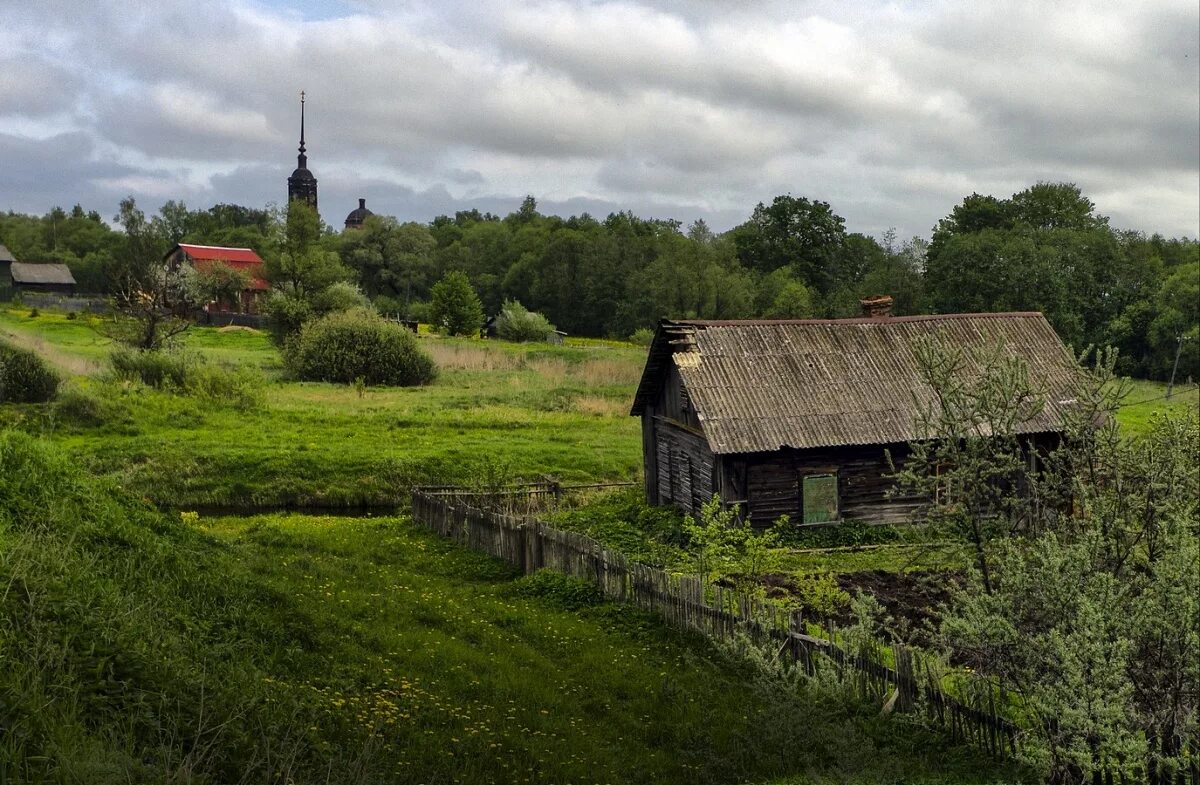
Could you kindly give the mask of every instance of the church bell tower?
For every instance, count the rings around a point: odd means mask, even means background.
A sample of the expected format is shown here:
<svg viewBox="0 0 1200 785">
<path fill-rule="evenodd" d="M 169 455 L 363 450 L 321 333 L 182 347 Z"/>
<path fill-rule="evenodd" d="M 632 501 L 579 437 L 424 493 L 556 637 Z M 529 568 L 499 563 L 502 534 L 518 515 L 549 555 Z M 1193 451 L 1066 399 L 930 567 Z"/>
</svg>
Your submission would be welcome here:
<svg viewBox="0 0 1200 785">
<path fill-rule="evenodd" d="M 304 114 L 305 94 L 302 90 L 300 95 L 301 109 L 301 122 L 299 152 L 297 163 L 297 167 L 288 179 L 288 204 L 295 200 L 304 202 L 316 210 L 318 206 L 317 189 L 317 180 L 307 167 L 307 160 L 304 133 Z"/>
</svg>

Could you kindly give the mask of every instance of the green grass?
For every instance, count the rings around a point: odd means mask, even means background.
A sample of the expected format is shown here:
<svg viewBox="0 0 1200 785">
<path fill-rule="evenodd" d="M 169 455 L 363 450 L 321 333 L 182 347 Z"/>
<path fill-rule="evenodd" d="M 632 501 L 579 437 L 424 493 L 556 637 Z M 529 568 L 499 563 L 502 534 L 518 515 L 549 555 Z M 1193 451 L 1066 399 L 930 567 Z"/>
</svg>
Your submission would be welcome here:
<svg viewBox="0 0 1200 785">
<path fill-rule="evenodd" d="M 7 422 L 44 433 L 67 447 L 96 472 L 110 476 L 157 503 L 189 506 L 336 507 L 394 505 L 403 501 L 413 483 L 468 481 L 481 474 L 533 477 L 551 473 L 567 481 L 633 478 L 640 468 L 639 422 L 628 416 L 629 395 L 641 368 L 642 349 L 520 345 L 464 339 L 422 338 L 421 344 L 435 355 L 441 369 L 437 382 L 422 388 L 370 388 L 361 398 L 351 386 L 284 381 L 278 353 L 263 333 L 194 328 L 184 333 L 184 346 L 215 360 L 258 367 L 266 376 L 265 404 L 251 409 L 219 405 L 95 378 L 77 380 L 76 388 L 104 402 L 104 416 L 80 422 L 31 409 L 5 411 Z M 107 343 L 84 319 L 49 313 L 30 319 L 25 310 L 0 310 L 0 328 L 23 338 L 66 368 L 71 358 L 96 362 L 108 355 Z"/>
<path fill-rule="evenodd" d="M 340 518 L 273 514 L 246 519 L 163 515 L 85 475 L 61 450 L 20 433 L 0 433 L 0 586 L 0 749 L 0 781 L 116 783 L 193 782 L 348 783 L 687 783 L 761 781 L 782 777 L 799 782 L 987 782 L 1021 775 L 898 718 L 880 718 L 877 707 L 851 704 L 835 690 L 785 687 L 716 652 L 700 638 L 673 633 L 645 613 L 601 602 L 577 584 L 551 576 L 516 577 L 508 566 L 420 531 L 401 518 Z"/>
<path fill-rule="evenodd" d="M 1129 380 L 1129 391 L 1117 415 L 1123 432 L 1133 435 L 1142 434 L 1148 430 L 1151 418 L 1156 415 L 1179 416 L 1200 411 L 1200 386 L 1183 382 L 1176 385 L 1170 399 L 1166 399 L 1167 383 L 1143 380 Z"/>
</svg>

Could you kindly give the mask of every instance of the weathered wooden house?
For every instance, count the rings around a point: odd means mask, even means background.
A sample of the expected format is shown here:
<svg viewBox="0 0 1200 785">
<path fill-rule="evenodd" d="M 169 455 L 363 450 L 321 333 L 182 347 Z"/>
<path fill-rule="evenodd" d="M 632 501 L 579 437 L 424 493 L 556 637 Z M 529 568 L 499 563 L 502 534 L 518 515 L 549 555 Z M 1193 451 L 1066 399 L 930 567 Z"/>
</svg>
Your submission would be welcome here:
<svg viewBox="0 0 1200 785">
<path fill-rule="evenodd" d="M 1031 376 L 1048 395 L 1041 413 L 1018 428 L 1032 439 L 1054 441 L 1061 433 L 1075 373 L 1070 354 L 1040 312 L 897 317 L 887 316 L 889 300 L 864 301 L 865 317 L 836 320 L 750 321 L 663 321 L 657 329 L 631 413 L 642 418 L 645 484 L 648 501 L 694 512 L 715 493 L 756 524 L 767 525 L 785 513 L 795 522 L 822 523 L 853 518 L 878 523 L 905 521 L 924 500 L 890 497 L 888 453 L 902 463 L 911 441 L 920 439 L 920 416 L 934 394 L 920 375 L 913 345 L 927 335 L 963 347 L 1001 345 L 1026 360 Z"/>
<path fill-rule="evenodd" d="M 77 284 L 68 266 L 61 263 L 27 263 L 14 261 L 9 264 L 9 273 L 11 288 L 16 292 L 47 293 L 65 295 L 73 295 L 76 291 Z"/>
</svg>

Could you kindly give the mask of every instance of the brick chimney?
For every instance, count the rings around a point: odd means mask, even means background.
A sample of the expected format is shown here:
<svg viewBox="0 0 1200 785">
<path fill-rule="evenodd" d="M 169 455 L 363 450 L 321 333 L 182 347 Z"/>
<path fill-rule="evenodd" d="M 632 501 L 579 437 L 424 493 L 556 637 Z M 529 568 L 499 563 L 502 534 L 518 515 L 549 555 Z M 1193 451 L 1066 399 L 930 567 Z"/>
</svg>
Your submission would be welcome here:
<svg viewBox="0 0 1200 785">
<path fill-rule="evenodd" d="M 860 300 L 863 316 L 873 318 L 885 318 L 891 316 L 891 312 L 893 304 L 893 297 L 886 295 L 876 295 Z"/>
</svg>

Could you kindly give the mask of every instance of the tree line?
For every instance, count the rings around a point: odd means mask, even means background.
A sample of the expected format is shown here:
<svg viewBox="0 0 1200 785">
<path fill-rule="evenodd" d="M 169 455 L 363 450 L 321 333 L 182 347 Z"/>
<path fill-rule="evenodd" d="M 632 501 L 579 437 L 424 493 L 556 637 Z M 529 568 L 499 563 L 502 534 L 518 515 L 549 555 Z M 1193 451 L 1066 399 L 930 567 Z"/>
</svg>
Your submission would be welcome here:
<svg viewBox="0 0 1200 785">
<path fill-rule="evenodd" d="M 464 273 L 488 314 L 498 314 L 507 300 L 520 303 L 570 334 L 624 337 L 663 318 L 838 318 L 858 315 L 860 298 L 876 294 L 892 295 L 895 314 L 1041 310 L 1066 341 L 1076 346 L 1113 345 L 1120 349 L 1120 372 L 1137 377 L 1166 378 L 1179 354 L 1179 377 L 1200 376 L 1200 243 L 1114 229 L 1074 184 L 1041 182 L 1007 198 L 970 194 L 935 226 L 931 238 L 900 241 L 892 231 L 878 239 L 850 231 L 827 202 L 787 194 L 756 206 L 746 223 L 717 234 L 700 219 L 686 228 L 678 221 L 641 218 L 625 211 L 599 219 L 586 214 L 564 218 L 540 214 L 532 196 L 507 217 L 468 209 L 421 224 L 375 215 L 361 229 L 337 233 L 301 206 L 261 209 L 222 204 L 198 211 L 172 200 L 149 218 L 129 199 L 122 201 L 113 229 L 94 211 L 55 209 L 43 216 L 0 214 L 0 239 L 23 261 L 65 261 L 85 291 L 110 293 L 138 271 L 156 265 L 172 244 L 183 241 L 254 248 L 267 262 L 272 283 L 310 300 L 337 281 L 355 285 L 379 310 L 428 321 L 434 286 L 450 272 Z"/>
</svg>

